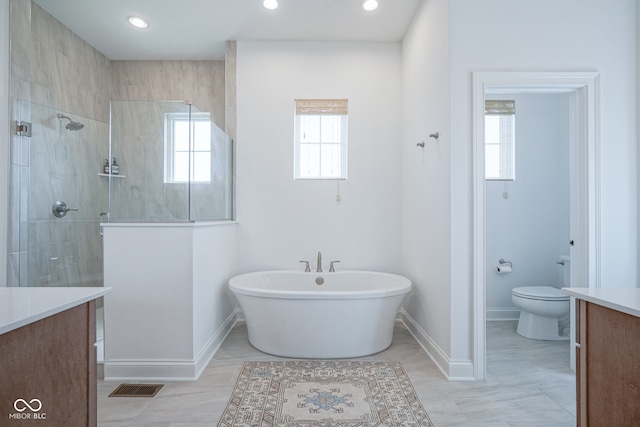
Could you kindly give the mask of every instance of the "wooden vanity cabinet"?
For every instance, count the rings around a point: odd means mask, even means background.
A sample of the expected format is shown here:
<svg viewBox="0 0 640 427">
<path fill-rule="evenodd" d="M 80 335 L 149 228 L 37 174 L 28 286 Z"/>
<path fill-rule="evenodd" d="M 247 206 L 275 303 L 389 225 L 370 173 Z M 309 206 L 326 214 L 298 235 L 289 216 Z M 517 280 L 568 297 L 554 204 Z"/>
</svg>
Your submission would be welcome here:
<svg viewBox="0 0 640 427">
<path fill-rule="evenodd" d="M 0 335 L 0 426 L 30 426 L 93 427 L 97 426 L 96 365 L 96 336 L 95 301 L 93 300 Z"/>
<path fill-rule="evenodd" d="M 577 426 L 603 427 L 613 427 L 640 426 L 640 318 L 638 317 L 580 299 L 576 299 L 576 343 Z"/>
</svg>

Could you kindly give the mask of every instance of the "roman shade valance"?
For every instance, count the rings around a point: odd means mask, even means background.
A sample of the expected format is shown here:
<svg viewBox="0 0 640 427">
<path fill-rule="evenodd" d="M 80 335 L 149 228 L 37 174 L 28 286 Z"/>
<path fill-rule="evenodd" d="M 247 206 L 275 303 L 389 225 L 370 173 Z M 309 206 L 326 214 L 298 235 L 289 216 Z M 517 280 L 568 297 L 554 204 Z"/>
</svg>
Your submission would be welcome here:
<svg viewBox="0 0 640 427">
<path fill-rule="evenodd" d="M 515 115 L 515 100 L 485 100 L 485 114 L 498 115 Z"/>
<path fill-rule="evenodd" d="M 344 115 L 348 114 L 348 99 L 295 99 L 296 113 L 298 115 Z"/>
</svg>

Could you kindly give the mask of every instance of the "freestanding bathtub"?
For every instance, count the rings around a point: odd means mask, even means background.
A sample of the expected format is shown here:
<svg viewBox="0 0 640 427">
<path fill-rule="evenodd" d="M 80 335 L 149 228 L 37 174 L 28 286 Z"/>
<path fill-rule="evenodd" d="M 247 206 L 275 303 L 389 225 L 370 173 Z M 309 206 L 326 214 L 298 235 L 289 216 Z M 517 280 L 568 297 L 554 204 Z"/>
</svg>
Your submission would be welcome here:
<svg viewBox="0 0 640 427">
<path fill-rule="evenodd" d="M 273 355 L 296 358 L 347 358 L 364 356 L 382 351 L 391 344 L 397 312 L 405 296 L 411 289 L 411 282 L 405 277 L 387 273 L 360 271 L 346 271 L 322 273 L 277 270 L 244 274 L 229 279 L 229 288 L 235 295 L 244 313 L 250 342 L 257 349 Z"/>
</svg>

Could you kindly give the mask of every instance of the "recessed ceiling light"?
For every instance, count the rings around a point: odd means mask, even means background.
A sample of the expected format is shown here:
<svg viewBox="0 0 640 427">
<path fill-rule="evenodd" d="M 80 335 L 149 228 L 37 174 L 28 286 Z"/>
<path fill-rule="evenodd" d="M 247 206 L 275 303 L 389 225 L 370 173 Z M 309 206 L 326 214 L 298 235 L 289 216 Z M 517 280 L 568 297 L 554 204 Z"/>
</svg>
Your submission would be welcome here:
<svg viewBox="0 0 640 427">
<path fill-rule="evenodd" d="M 277 0 L 264 0 L 263 2 L 263 6 L 267 9 L 271 10 L 275 10 L 278 6 L 278 4 Z"/>
<path fill-rule="evenodd" d="M 142 29 L 147 28 L 148 24 L 144 19 L 134 16 L 128 17 L 128 21 L 134 26 Z"/>
<path fill-rule="evenodd" d="M 376 0 L 365 0 L 362 5 L 363 9 L 366 11 L 372 11 L 378 8 L 378 1 Z"/>
</svg>

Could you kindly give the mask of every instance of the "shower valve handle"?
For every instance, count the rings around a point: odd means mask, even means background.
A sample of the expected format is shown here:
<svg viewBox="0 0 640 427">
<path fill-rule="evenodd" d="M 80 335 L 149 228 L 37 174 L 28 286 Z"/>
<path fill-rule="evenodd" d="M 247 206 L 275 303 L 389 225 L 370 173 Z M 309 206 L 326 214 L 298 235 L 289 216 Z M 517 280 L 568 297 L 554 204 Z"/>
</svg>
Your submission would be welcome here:
<svg viewBox="0 0 640 427">
<path fill-rule="evenodd" d="M 53 204 L 52 209 L 52 214 L 58 218 L 63 218 L 69 210 L 70 211 L 78 211 L 78 208 L 71 208 L 67 206 L 65 202 L 61 201 L 57 201 Z"/>
</svg>

